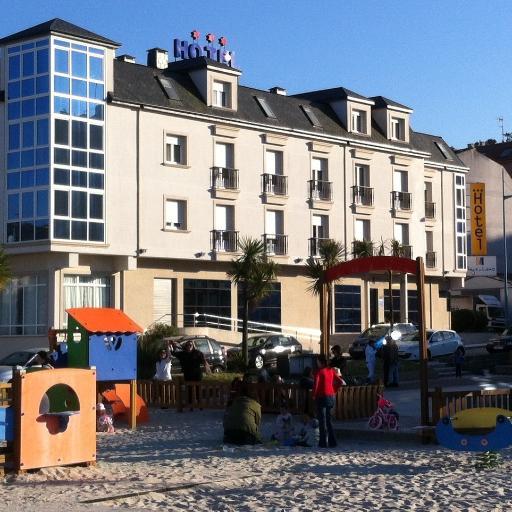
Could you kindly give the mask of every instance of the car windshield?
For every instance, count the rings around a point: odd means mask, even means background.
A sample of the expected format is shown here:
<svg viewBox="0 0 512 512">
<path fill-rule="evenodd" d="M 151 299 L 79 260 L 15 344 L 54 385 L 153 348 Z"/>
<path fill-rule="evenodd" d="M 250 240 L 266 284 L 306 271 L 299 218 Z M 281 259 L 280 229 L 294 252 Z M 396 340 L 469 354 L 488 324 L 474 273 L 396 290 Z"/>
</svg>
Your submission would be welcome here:
<svg viewBox="0 0 512 512">
<path fill-rule="evenodd" d="M 389 326 L 374 326 L 372 327 L 367 329 L 362 333 L 361 337 L 363 337 L 373 339 L 377 339 L 382 337 L 386 335 L 389 329 Z"/>
<path fill-rule="evenodd" d="M 7 356 L 0 360 L 0 365 L 5 366 L 23 366 L 36 354 L 29 352 L 19 351 L 21 352 L 15 352 Z"/>
<path fill-rule="evenodd" d="M 251 348 L 259 347 L 261 345 L 265 344 L 269 338 L 268 336 L 255 336 L 257 337 L 252 337 L 248 339 L 248 347 Z"/>
<path fill-rule="evenodd" d="M 417 332 L 410 334 L 406 334 L 402 335 L 400 342 L 419 342 L 420 337 L 420 333 L 418 332 Z M 427 332 L 427 337 L 428 339 L 429 335 Z"/>
</svg>

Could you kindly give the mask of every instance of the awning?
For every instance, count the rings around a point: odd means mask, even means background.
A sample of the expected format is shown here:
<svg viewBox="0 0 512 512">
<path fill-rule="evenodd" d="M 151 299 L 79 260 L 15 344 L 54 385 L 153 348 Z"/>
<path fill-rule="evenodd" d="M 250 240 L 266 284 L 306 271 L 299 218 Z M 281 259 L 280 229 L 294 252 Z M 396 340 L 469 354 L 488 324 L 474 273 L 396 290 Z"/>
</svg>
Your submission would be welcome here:
<svg viewBox="0 0 512 512">
<path fill-rule="evenodd" d="M 478 295 L 478 299 L 482 301 L 485 305 L 497 307 L 503 307 L 499 299 L 492 295 Z"/>
</svg>

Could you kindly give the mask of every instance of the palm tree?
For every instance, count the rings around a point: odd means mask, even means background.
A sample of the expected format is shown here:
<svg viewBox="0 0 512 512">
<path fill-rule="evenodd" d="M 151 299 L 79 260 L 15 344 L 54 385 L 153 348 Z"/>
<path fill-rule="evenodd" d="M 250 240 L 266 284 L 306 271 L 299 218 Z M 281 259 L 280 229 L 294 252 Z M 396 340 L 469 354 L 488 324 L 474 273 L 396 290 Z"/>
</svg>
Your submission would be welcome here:
<svg viewBox="0 0 512 512">
<path fill-rule="evenodd" d="M 7 255 L 5 254 L 4 249 L 0 246 L 0 290 L 5 289 L 12 276 L 12 275 Z"/>
<path fill-rule="evenodd" d="M 313 295 L 318 295 L 320 299 L 319 303 L 320 311 L 320 327 L 322 331 L 322 320 L 324 308 L 324 297 L 322 290 L 324 283 L 324 272 L 344 261 L 346 253 L 345 248 L 340 242 L 329 239 L 321 242 L 319 246 L 319 258 L 309 258 L 306 263 L 306 270 L 311 283 L 308 289 Z M 327 288 L 327 323 L 329 332 L 322 333 L 325 338 L 321 340 L 321 352 L 328 356 L 328 339 L 332 323 L 332 282 L 325 283 Z"/>
<path fill-rule="evenodd" d="M 276 263 L 267 259 L 264 242 L 247 236 L 239 240 L 239 247 L 242 253 L 239 257 L 231 261 L 231 266 L 227 273 L 233 283 L 240 287 L 241 291 L 243 307 L 242 348 L 243 359 L 246 366 L 248 365 L 248 345 L 247 347 L 249 311 L 251 307 L 255 307 L 260 301 L 270 294 L 273 288 L 273 281 L 275 281 L 278 267 Z"/>
</svg>

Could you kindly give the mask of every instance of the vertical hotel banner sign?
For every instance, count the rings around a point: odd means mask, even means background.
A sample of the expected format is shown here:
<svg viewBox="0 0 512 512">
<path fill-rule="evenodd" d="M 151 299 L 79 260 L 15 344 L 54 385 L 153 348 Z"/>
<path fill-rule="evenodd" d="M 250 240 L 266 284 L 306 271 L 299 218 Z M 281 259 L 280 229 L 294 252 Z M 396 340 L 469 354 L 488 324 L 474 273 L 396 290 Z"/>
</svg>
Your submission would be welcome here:
<svg viewBox="0 0 512 512">
<path fill-rule="evenodd" d="M 486 222 L 485 193 L 485 183 L 471 183 L 470 188 L 471 227 L 471 256 L 487 256 Z"/>
</svg>

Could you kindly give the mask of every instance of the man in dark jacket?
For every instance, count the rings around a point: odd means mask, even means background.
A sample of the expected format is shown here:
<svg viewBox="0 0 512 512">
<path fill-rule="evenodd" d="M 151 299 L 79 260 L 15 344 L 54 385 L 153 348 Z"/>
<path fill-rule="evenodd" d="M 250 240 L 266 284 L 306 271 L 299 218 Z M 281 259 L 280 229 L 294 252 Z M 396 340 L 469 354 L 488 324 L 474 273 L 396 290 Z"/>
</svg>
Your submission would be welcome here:
<svg viewBox="0 0 512 512">
<path fill-rule="evenodd" d="M 386 336 L 386 343 L 383 348 L 384 376 L 384 382 L 386 386 L 393 387 L 398 387 L 399 375 L 398 377 L 399 354 L 399 348 L 395 340 L 390 336 Z"/>
<path fill-rule="evenodd" d="M 203 374 L 202 367 L 207 368 L 208 366 L 203 353 L 195 348 L 190 340 L 183 345 L 183 350 L 177 350 L 176 342 L 172 344 L 173 354 L 180 362 L 184 377 L 184 382 L 197 382 L 202 380 Z M 198 397 L 196 395 L 196 386 L 187 385 L 188 397 L 188 402 L 192 412 L 194 403 L 197 402 Z"/>
<path fill-rule="evenodd" d="M 176 350 L 176 344 L 173 344 L 173 355 L 180 361 L 185 381 L 201 381 L 203 375 L 202 366 L 205 367 L 206 363 L 204 355 L 202 352 L 196 349 L 191 341 L 187 341 L 184 345 L 182 350 Z"/>
</svg>

